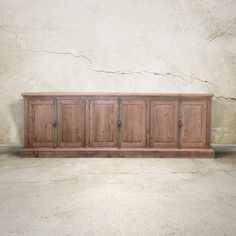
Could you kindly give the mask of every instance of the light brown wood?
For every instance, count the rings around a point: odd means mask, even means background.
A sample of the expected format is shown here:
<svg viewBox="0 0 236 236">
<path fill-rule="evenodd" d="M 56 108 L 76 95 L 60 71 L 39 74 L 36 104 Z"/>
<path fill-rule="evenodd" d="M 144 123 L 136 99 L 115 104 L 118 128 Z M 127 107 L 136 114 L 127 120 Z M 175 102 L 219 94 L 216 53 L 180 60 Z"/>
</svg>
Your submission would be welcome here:
<svg viewBox="0 0 236 236">
<path fill-rule="evenodd" d="M 86 139 L 85 138 L 85 119 L 86 111 L 85 100 L 79 99 L 68 99 L 67 100 L 63 99 L 58 100 L 58 146 L 61 147 L 84 147 Z"/>
<path fill-rule="evenodd" d="M 191 101 L 187 100 L 186 102 L 185 99 L 182 103 L 181 113 L 182 113 L 183 126 L 181 130 L 181 147 L 184 148 L 201 148 L 206 147 L 207 140 L 206 137 L 206 133 L 207 129 L 206 124 L 207 119 L 206 115 L 207 103 L 206 101 Z"/>
<path fill-rule="evenodd" d="M 155 149 L 125 148 L 121 149 L 109 148 L 110 149 L 104 148 L 89 148 L 83 149 L 79 148 L 61 149 L 56 149 L 40 148 L 36 149 L 24 148 L 22 150 L 22 157 L 34 157 L 38 158 L 45 157 L 93 157 L 113 157 L 124 158 L 122 157 L 131 158 L 150 158 L 156 157 L 160 158 L 164 157 L 173 158 L 187 158 L 191 157 L 204 158 L 214 158 L 214 151 L 211 149 L 172 149 L 174 148 L 168 149 Z"/>
<path fill-rule="evenodd" d="M 20 94 L 24 97 L 39 97 L 43 96 L 52 97 L 62 97 L 81 96 L 92 97 L 96 96 L 103 97 L 111 96 L 120 97 L 120 96 L 125 97 L 138 97 L 142 96 L 147 97 L 187 97 L 193 98 L 194 97 L 198 99 L 198 98 L 207 97 L 211 97 L 214 95 L 212 94 L 208 94 L 190 93 L 192 94 L 184 93 L 185 94 L 179 93 L 92 93 L 64 92 L 24 92 Z"/>
<path fill-rule="evenodd" d="M 149 98 L 147 98 L 146 111 L 146 147 L 149 148 L 151 147 L 150 142 L 151 138 L 150 133 L 151 117 L 151 107 L 150 109 L 151 103 L 151 99 Z"/>
<path fill-rule="evenodd" d="M 86 100 L 86 116 L 85 120 L 86 126 L 85 130 L 86 130 L 85 134 L 86 138 L 86 147 L 89 147 L 90 131 L 90 113 L 89 115 L 90 111 L 90 102 L 87 98 Z"/>
<path fill-rule="evenodd" d="M 146 145 L 146 110 L 147 102 L 146 100 L 134 99 L 122 99 L 120 105 L 120 119 L 121 123 L 120 136 L 121 147 L 145 147 Z"/>
<path fill-rule="evenodd" d="M 46 99 L 37 99 L 35 100 L 29 100 L 29 144 L 30 146 L 39 147 L 37 146 L 46 147 L 52 147 L 53 145 L 54 133 L 52 125 L 53 115 L 53 111 L 52 100 Z"/>
<path fill-rule="evenodd" d="M 206 117 L 207 115 L 206 127 L 207 125 L 206 136 L 207 140 L 206 141 L 207 148 L 211 148 L 211 100 L 209 97 L 207 100 L 207 112 Z"/>
<path fill-rule="evenodd" d="M 151 103 L 151 122 L 150 126 L 151 132 L 151 139 L 150 137 L 151 146 L 155 148 L 167 148 L 165 147 L 173 148 L 177 148 L 178 144 L 177 141 L 177 137 L 178 125 L 177 127 L 178 119 L 178 101 L 179 100 L 175 99 L 173 100 L 169 100 L 165 101 L 161 100 L 152 100 Z"/>
<path fill-rule="evenodd" d="M 24 99 L 24 147 L 28 147 L 29 145 L 29 141 L 30 143 L 29 138 L 29 99 L 30 98 L 26 97 Z"/>
<path fill-rule="evenodd" d="M 113 147 L 117 146 L 117 128 L 116 130 L 117 124 L 117 100 L 108 100 L 102 99 L 104 100 L 91 100 L 90 103 L 90 146 L 93 147 Z"/>
<path fill-rule="evenodd" d="M 34 156 L 38 157 L 51 156 L 79 156 L 94 157 L 98 156 L 113 157 L 165 157 L 169 156 L 174 157 L 188 156 L 195 157 L 211 157 L 215 155 L 211 147 L 211 94 L 141 94 L 103 93 L 99 94 L 87 93 L 23 93 L 24 99 L 24 147 L 22 150 L 22 156 Z"/>
</svg>

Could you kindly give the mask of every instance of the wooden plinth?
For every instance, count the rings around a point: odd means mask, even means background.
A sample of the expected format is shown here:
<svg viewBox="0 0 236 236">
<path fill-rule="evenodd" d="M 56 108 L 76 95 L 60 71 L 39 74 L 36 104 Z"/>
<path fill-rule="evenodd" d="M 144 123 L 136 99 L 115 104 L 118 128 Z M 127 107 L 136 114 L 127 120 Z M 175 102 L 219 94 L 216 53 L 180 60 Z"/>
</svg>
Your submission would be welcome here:
<svg viewBox="0 0 236 236">
<path fill-rule="evenodd" d="M 211 149 L 151 149 L 109 149 L 105 148 L 101 149 L 102 148 L 96 149 L 82 149 L 74 148 L 66 149 L 58 148 L 54 149 L 50 148 L 33 148 L 35 149 L 27 148 L 23 148 L 21 154 L 22 157 L 35 157 L 39 158 L 50 157 L 65 157 L 63 158 L 70 157 L 94 157 L 92 158 L 101 157 L 105 157 L 120 158 L 125 157 L 129 158 L 138 157 L 136 158 L 144 157 L 149 158 L 147 157 L 154 158 L 174 157 L 181 158 L 193 157 L 202 158 L 214 158 L 214 151 Z"/>
</svg>

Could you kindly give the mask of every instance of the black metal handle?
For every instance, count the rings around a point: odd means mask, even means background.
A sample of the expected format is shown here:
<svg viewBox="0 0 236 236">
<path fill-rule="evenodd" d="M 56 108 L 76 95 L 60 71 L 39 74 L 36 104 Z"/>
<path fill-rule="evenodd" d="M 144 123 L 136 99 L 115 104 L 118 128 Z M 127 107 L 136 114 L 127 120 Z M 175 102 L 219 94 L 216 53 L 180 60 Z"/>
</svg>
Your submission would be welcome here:
<svg viewBox="0 0 236 236">
<path fill-rule="evenodd" d="M 178 127 L 181 128 L 183 127 L 183 123 L 181 119 L 178 121 Z"/>
<path fill-rule="evenodd" d="M 53 127 L 56 127 L 56 122 L 57 124 L 56 120 L 53 120 L 52 123 Z"/>
<path fill-rule="evenodd" d="M 122 122 L 121 124 L 121 120 L 118 120 L 118 128 L 121 128 Z"/>
</svg>

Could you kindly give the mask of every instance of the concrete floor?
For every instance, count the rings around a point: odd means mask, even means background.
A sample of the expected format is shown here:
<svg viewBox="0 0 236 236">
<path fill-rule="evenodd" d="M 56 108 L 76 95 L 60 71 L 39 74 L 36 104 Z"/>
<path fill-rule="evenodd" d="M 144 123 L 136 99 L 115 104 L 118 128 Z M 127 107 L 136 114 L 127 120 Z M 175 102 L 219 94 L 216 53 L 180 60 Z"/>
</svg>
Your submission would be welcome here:
<svg viewBox="0 0 236 236">
<path fill-rule="evenodd" d="M 0 154 L 0 235 L 44 235 L 115 236 L 123 236 L 196 235 L 236 235 L 236 155 L 230 155 L 215 159 L 87 159 L 21 159 L 16 155 Z"/>
</svg>

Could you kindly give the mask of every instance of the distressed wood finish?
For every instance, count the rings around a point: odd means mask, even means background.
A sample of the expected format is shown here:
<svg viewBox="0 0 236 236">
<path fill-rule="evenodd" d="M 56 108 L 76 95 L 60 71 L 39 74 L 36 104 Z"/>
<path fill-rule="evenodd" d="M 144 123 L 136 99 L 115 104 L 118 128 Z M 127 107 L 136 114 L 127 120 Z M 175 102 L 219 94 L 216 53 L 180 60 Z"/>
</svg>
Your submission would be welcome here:
<svg viewBox="0 0 236 236">
<path fill-rule="evenodd" d="M 169 100 L 165 101 L 161 100 L 152 100 L 151 103 L 151 122 L 150 126 L 151 132 L 150 143 L 151 141 L 151 146 L 155 148 L 167 148 L 165 147 L 173 148 L 177 148 L 178 144 L 177 140 L 177 136 L 178 126 L 177 127 L 178 119 L 178 101 L 179 100 L 175 99 L 173 100 Z"/>
<path fill-rule="evenodd" d="M 120 132 L 121 138 L 120 136 L 121 147 L 145 147 L 146 145 L 146 104 L 147 104 L 146 100 L 130 99 L 124 99 L 126 100 L 121 100 L 120 105 L 120 115 L 121 127 Z"/>
<path fill-rule="evenodd" d="M 26 97 L 24 99 L 24 147 L 28 147 L 30 145 L 29 142 L 29 99 L 30 98 Z"/>
<path fill-rule="evenodd" d="M 182 148 L 202 148 L 206 147 L 207 141 L 206 137 L 207 129 L 207 117 L 206 115 L 207 105 L 206 101 L 188 101 L 188 100 L 182 102 L 182 106 L 181 110 L 182 116 L 183 126 L 181 130 L 181 142 L 180 144 Z"/>
<path fill-rule="evenodd" d="M 112 93 L 108 94 L 61 93 L 23 93 L 24 99 L 24 145 L 22 152 L 22 157 L 214 157 L 214 153 L 211 147 L 210 133 L 211 133 L 211 94 L 130 94 Z"/>
<path fill-rule="evenodd" d="M 35 100 L 29 100 L 29 141 L 28 139 L 29 146 L 38 147 L 51 147 L 53 146 L 54 138 L 54 129 L 52 125 L 53 115 L 53 108 L 52 104 L 53 104 L 52 100 L 48 99 L 37 99 Z"/>
<path fill-rule="evenodd" d="M 156 158 L 154 157 L 161 158 L 167 157 L 170 158 L 176 158 L 174 157 L 183 158 L 191 157 L 202 158 L 214 158 L 214 151 L 211 149 L 175 149 L 171 148 L 165 149 L 164 148 L 160 149 L 154 149 L 126 148 L 120 149 L 108 148 L 110 149 L 104 148 L 92 148 L 80 149 L 76 148 L 66 149 L 56 149 L 40 148 L 36 149 L 29 148 L 27 149 L 23 149 L 22 154 L 25 157 L 41 157 L 39 158 L 48 157 L 105 157 L 109 158 L 112 157 L 122 158 L 124 157 L 133 158 L 151 158 L 149 157 Z"/>
<path fill-rule="evenodd" d="M 93 147 L 113 147 L 117 146 L 117 135 L 116 131 L 117 121 L 117 100 L 111 99 L 105 99 L 101 100 L 91 100 L 90 103 L 90 146 Z"/>
<path fill-rule="evenodd" d="M 85 145 L 85 122 L 86 116 L 85 118 L 86 113 L 85 106 L 85 100 L 79 99 L 80 98 L 76 99 L 62 99 L 58 100 L 58 146 L 63 148 L 64 147 L 84 147 Z"/>
</svg>

